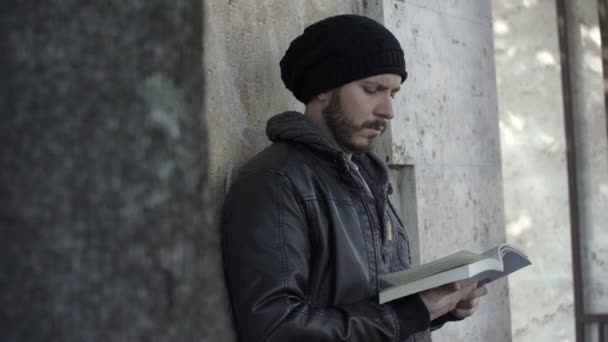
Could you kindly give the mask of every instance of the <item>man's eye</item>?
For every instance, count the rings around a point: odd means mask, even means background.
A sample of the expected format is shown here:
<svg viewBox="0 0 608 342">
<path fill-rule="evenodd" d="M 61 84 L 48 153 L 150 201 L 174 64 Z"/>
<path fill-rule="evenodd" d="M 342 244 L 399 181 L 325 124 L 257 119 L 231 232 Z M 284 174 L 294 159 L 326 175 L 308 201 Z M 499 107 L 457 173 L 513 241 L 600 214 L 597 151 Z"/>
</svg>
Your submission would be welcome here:
<svg viewBox="0 0 608 342">
<path fill-rule="evenodd" d="M 369 94 L 375 94 L 377 91 L 377 89 L 365 88 L 364 87 L 365 92 Z"/>
</svg>

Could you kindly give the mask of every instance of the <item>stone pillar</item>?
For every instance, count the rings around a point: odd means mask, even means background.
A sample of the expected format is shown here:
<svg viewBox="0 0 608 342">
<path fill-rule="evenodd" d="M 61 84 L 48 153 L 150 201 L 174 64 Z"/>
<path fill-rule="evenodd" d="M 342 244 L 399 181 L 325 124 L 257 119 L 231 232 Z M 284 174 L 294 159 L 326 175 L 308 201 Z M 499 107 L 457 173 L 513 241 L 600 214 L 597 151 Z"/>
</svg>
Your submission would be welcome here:
<svg viewBox="0 0 608 342">
<path fill-rule="evenodd" d="M 222 340 L 222 331 L 207 329 L 213 324 L 218 327 L 215 307 L 206 306 L 218 290 L 219 266 L 209 266 L 205 249 L 212 223 L 204 202 L 206 185 L 207 151 L 202 102 L 202 8 L 198 0 L 173 2 L 152 0 L 141 2 L 121 1 L 85 2 L 75 1 L 47 2 L 27 1 L 4 2 L 0 17 L 1 46 L 0 137 L 0 261 L 0 341 L 185 341 Z"/>
</svg>

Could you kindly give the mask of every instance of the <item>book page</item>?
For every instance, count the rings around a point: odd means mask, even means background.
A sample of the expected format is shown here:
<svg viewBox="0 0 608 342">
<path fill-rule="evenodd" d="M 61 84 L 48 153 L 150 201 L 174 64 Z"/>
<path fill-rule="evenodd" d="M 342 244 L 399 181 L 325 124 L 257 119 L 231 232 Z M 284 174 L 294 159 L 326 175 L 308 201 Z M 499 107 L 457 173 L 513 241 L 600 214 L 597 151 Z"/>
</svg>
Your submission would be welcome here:
<svg viewBox="0 0 608 342">
<path fill-rule="evenodd" d="M 503 243 L 485 252 L 483 255 L 499 260 L 503 265 L 503 271 L 500 275 L 496 274 L 493 274 L 487 279 L 481 281 L 482 284 L 488 283 L 503 276 L 505 276 L 531 264 L 530 260 L 528 258 L 523 252 L 509 244 Z"/>
<path fill-rule="evenodd" d="M 466 285 L 479 280 L 487 282 L 500 277 L 502 274 L 502 263 L 498 260 L 490 258 L 483 258 L 480 260 L 425 277 L 380 290 L 379 302 L 384 303 L 388 301 L 439 286 L 454 282 L 458 282 L 462 285 Z"/>
<path fill-rule="evenodd" d="M 394 285 L 402 284 L 426 277 L 458 267 L 478 261 L 487 258 L 484 256 L 467 251 L 462 251 L 443 258 L 418 266 L 408 270 L 380 276 L 380 278 Z"/>
<path fill-rule="evenodd" d="M 508 244 L 501 244 L 481 254 L 476 254 L 469 251 L 462 251 L 434 261 L 403 271 L 379 276 L 380 279 L 386 283 L 380 291 L 379 296 L 380 304 L 394 299 L 452 282 L 458 282 L 464 286 L 477 282 L 480 286 L 491 282 L 507 275 L 531 264 L 530 260 L 524 253 Z"/>
<path fill-rule="evenodd" d="M 515 250 L 511 250 L 503 256 L 504 271 L 505 275 L 509 274 L 531 264 L 530 260 L 525 256 L 519 253 Z"/>
<path fill-rule="evenodd" d="M 502 260 L 502 259 L 504 244 L 501 244 L 497 246 L 488 250 L 481 255 L 483 255 L 493 259 Z"/>
</svg>

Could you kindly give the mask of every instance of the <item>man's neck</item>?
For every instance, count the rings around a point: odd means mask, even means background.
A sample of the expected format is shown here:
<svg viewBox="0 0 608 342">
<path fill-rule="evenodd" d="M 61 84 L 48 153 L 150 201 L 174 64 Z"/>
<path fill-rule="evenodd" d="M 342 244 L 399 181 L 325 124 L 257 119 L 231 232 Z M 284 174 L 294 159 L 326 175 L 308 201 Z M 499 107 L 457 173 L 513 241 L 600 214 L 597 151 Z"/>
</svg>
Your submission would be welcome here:
<svg viewBox="0 0 608 342">
<path fill-rule="evenodd" d="M 323 118 L 322 112 L 320 108 L 316 108 L 313 106 L 309 106 L 307 105 L 305 110 L 304 115 L 308 116 L 320 129 L 325 136 L 339 147 L 344 151 L 344 150 L 337 142 Z M 352 160 L 352 153 L 345 151 L 346 157 L 350 160 Z"/>
</svg>

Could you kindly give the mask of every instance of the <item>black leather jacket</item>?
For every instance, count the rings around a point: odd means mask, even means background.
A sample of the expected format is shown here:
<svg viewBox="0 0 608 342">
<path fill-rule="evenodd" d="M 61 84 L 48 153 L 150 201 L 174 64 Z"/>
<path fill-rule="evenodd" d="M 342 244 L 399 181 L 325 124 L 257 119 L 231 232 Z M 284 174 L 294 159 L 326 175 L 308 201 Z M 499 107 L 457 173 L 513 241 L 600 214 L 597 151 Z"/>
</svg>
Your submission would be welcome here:
<svg viewBox="0 0 608 342">
<path fill-rule="evenodd" d="M 299 113 L 289 112 L 274 117 L 268 123 L 267 134 L 275 143 L 254 157 L 239 173 L 226 197 L 222 215 L 222 240 L 225 273 L 235 326 L 240 341 L 320 341 L 427 341 L 429 334 L 429 313 L 417 294 L 383 305 L 378 304 L 379 274 L 408 268 L 410 263 L 406 233 L 395 211 L 388 200 L 389 184 L 386 165 L 371 154 L 353 156 L 354 165 L 337 146 L 325 138 L 311 120 Z"/>
</svg>

